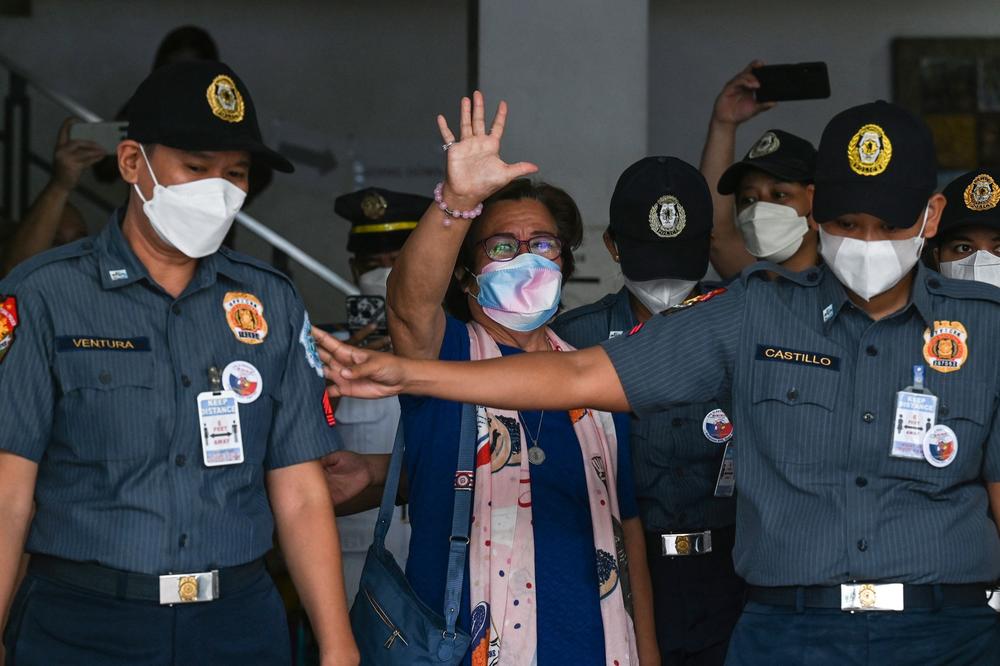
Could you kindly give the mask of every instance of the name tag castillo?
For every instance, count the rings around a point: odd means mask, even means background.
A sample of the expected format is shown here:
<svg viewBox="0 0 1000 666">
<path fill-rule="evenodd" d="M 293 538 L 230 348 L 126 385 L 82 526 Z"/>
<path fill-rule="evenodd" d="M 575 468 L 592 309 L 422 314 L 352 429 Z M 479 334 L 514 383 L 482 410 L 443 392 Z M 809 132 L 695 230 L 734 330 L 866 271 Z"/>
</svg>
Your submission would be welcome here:
<svg viewBox="0 0 1000 666">
<path fill-rule="evenodd" d="M 757 345 L 755 359 L 759 361 L 773 361 L 790 363 L 836 371 L 840 370 L 840 358 L 816 352 L 789 349 L 771 345 Z"/>
<path fill-rule="evenodd" d="M 148 337 L 126 338 L 112 338 L 85 336 L 59 336 L 55 338 L 57 352 L 76 351 L 110 351 L 133 352 L 150 352 L 150 343 Z"/>
</svg>

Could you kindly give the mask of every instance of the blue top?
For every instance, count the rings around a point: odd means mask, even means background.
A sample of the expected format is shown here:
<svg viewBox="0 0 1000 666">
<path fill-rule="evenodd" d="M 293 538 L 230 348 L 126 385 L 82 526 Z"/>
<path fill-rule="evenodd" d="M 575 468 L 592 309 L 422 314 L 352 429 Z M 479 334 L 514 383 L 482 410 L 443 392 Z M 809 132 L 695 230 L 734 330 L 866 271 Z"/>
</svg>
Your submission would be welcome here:
<svg viewBox="0 0 1000 666">
<path fill-rule="evenodd" d="M 710 439 L 705 427 L 705 417 L 719 409 L 731 416 L 729 395 L 721 398 L 681 405 L 642 418 L 632 417 L 630 443 L 638 504 L 645 530 L 660 533 L 677 533 L 731 527 L 735 520 L 735 500 L 731 497 L 715 497 L 714 493 L 726 444 L 721 436 Z M 559 316 L 551 326 L 558 335 L 577 348 L 589 347 L 628 333 L 639 323 L 631 307 L 628 289 L 623 287 L 618 293 L 607 295 L 598 302 L 577 308 Z M 699 285 L 696 293 L 703 294 L 710 288 L 706 285 Z M 735 445 L 740 436 L 737 428 L 735 437 L 730 440 Z"/>
<path fill-rule="evenodd" d="M 536 579 L 538 664 L 604 664 L 603 628 L 599 605 L 599 584 L 583 458 L 567 412 L 546 412 L 538 441 L 546 456 L 543 464 L 531 467 Z M 402 397 L 401 403 L 407 442 L 405 461 L 409 483 L 409 502 L 412 533 L 406 574 L 417 594 L 431 609 L 442 612 L 454 496 L 453 479 L 456 472 L 461 404 L 432 398 Z M 628 415 L 615 416 L 618 451 L 618 493 L 622 520 L 638 516 L 628 454 Z M 440 354 L 442 360 L 470 360 L 470 340 L 466 325 L 449 316 Z M 466 567 L 459 626 L 469 630 L 469 573 Z M 536 433 L 541 412 L 521 412 L 529 432 Z M 522 353 L 518 349 L 500 346 L 503 355 Z"/>
<path fill-rule="evenodd" d="M 11 336 L 0 329 L 0 448 L 39 463 L 35 494 L 36 510 L 26 550 L 149 574 L 204 570 L 242 564 L 260 557 L 272 547 L 273 520 L 264 485 L 266 471 L 315 459 L 341 446 L 338 434 L 326 424 L 323 408 L 324 381 L 306 355 L 305 308 L 288 279 L 263 263 L 224 249 L 200 261 L 191 283 L 176 300 L 154 283 L 121 234 L 116 216 L 98 236 L 41 254 L 20 266 L 0 283 L 0 306 L 13 295 L 19 321 Z M 245 463 L 208 468 L 204 465 L 196 397 L 210 388 L 208 370 L 212 365 L 221 371 L 234 360 L 252 364 L 258 371 L 262 391 L 253 402 L 238 405 Z M 224 301 L 233 309 L 230 294 L 246 294 L 240 325 L 231 324 Z"/>
<path fill-rule="evenodd" d="M 838 279 L 825 266 L 796 274 L 763 262 L 752 267 L 724 293 L 706 301 L 655 317 L 636 334 L 603 343 L 632 407 L 642 416 L 676 405 L 731 392 L 740 441 L 735 450 L 738 490 L 734 560 L 737 572 L 750 584 L 764 586 L 837 585 L 851 580 L 919 584 L 983 583 L 1000 579 L 1000 536 L 990 513 L 986 483 L 1000 482 L 1000 422 L 996 417 L 1000 385 L 1000 289 L 982 282 L 947 279 L 921 265 L 915 270 L 910 302 L 897 312 L 876 322 L 852 303 Z M 957 453 L 948 466 L 934 467 L 926 461 L 891 457 L 897 392 L 912 384 L 914 365 L 925 365 L 925 386 L 939 398 L 937 422 L 949 427 L 957 436 Z M 767 271 L 779 272 L 779 280 L 767 280 Z"/>
</svg>

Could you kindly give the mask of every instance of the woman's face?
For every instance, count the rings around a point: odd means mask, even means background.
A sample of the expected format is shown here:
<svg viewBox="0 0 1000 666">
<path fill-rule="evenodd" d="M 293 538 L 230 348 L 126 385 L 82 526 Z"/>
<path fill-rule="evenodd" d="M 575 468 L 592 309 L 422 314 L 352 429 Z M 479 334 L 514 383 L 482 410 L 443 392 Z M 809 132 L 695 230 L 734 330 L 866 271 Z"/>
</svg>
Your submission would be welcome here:
<svg viewBox="0 0 1000 666">
<path fill-rule="evenodd" d="M 939 263 L 959 260 L 969 256 L 978 251 L 986 251 L 1000 257 L 1000 230 L 977 226 L 972 226 L 959 229 L 949 234 L 935 250 L 935 255 Z"/>
<path fill-rule="evenodd" d="M 793 182 L 781 181 L 770 175 L 755 169 L 748 169 L 740 180 L 739 187 L 736 193 L 736 201 L 737 213 L 759 201 L 792 207 L 801 216 L 806 217 L 811 213 L 814 186 Z"/>
<path fill-rule="evenodd" d="M 545 205 L 534 199 L 500 201 L 489 206 L 473 229 L 475 243 L 472 250 L 473 258 L 469 267 L 477 276 L 491 260 L 485 253 L 482 241 L 499 234 L 508 234 L 519 240 L 526 241 L 536 236 L 543 235 L 558 237 L 558 229 L 555 220 Z M 518 255 L 528 252 L 527 244 L 522 243 L 518 249 Z M 562 268 L 562 259 L 561 255 L 551 260 Z"/>
</svg>

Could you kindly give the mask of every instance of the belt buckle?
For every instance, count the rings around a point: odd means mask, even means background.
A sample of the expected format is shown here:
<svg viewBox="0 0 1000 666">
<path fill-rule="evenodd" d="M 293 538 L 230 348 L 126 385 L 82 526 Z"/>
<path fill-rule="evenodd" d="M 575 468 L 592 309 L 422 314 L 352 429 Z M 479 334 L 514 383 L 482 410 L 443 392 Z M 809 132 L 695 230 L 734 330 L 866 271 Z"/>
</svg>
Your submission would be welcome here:
<svg viewBox="0 0 1000 666">
<path fill-rule="evenodd" d="M 205 602 L 214 600 L 219 597 L 219 582 L 218 569 L 207 572 L 163 575 L 159 577 L 159 604 L 168 605 Z"/>
<path fill-rule="evenodd" d="M 899 583 L 887 584 L 852 583 L 841 585 L 841 610 L 852 612 L 885 611 L 904 611 L 904 601 L 903 584 Z"/>
<path fill-rule="evenodd" d="M 705 554 L 712 551 L 711 530 L 702 532 L 677 534 L 661 534 L 663 556 L 684 556 Z"/>
</svg>

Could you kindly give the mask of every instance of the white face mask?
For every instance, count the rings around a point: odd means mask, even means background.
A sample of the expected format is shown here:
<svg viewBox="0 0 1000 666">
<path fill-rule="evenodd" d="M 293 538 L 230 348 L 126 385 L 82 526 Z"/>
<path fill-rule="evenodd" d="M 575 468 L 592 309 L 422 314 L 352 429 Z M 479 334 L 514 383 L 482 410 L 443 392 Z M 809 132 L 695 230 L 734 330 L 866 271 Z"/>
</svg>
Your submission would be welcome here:
<svg viewBox="0 0 1000 666">
<path fill-rule="evenodd" d="M 627 288 L 651 313 L 657 314 L 683 301 L 691 292 L 697 282 L 675 279 L 663 279 L 635 282 L 630 280 L 626 277 L 624 281 Z"/>
<path fill-rule="evenodd" d="M 808 230 L 807 218 L 799 215 L 793 207 L 766 202 L 756 202 L 738 213 L 737 222 L 748 252 L 759 259 L 780 263 L 791 257 L 800 248 L 803 237 Z"/>
<path fill-rule="evenodd" d="M 820 253 L 826 263 L 843 285 L 866 301 L 887 291 L 899 282 L 917 264 L 924 242 L 923 234 L 929 210 L 925 207 L 923 222 L 919 232 L 915 236 L 900 240 L 867 241 L 830 234 L 824 231 L 823 224 L 819 227 Z"/>
<path fill-rule="evenodd" d="M 380 296 L 386 299 L 387 291 L 387 280 L 392 268 L 388 267 L 382 267 L 370 270 L 360 275 L 358 279 L 358 287 L 362 295 Z"/>
<path fill-rule="evenodd" d="M 144 148 L 139 146 L 154 183 L 153 196 L 148 200 L 144 198 L 137 184 L 133 186 L 143 203 L 143 210 L 153 228 L 162 240 L 192 259 L 204 257 L 218 251 L 246 197 L 246 192 L 223 178 L 208 178 L 165 187 L 159 184 L 146 156 Z"/>
<path fill-rule="evenodd" d="M 940 273 L 949 278 L 980 281 L 1000 287 L 1000 258 L 992 253 L 984 250 L 980 250 L 970 255 L 958 260 L 940 263 Z"/>
</svg>

